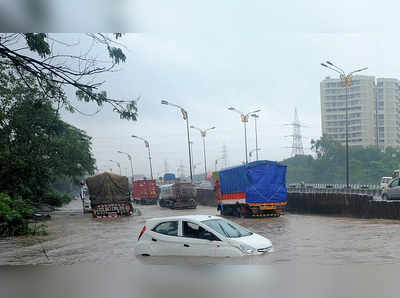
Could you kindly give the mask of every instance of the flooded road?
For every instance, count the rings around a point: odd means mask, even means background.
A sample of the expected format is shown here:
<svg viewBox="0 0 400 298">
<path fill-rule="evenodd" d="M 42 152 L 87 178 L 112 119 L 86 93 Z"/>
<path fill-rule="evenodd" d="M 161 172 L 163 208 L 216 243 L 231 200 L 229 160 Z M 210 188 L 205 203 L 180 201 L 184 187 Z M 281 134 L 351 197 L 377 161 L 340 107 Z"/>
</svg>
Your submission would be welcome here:
<svg viewBox="0 0 400 298">
<path fill-rule="evenodd" d="M 275 252 L 267 255 L 252 257 L 227 259 L 207 258 L 173 258 L 169 257 L 159 258 L 135 258 L 133 251 L 138 235 L 145 219 L 154 217 L 193 214 L 204 214 L 217 215 L 216 208 L 201 206 L 194 210 L 171 210 L 153 206 L 138 206 L 143 215 L 113 219 L 93 219 L 90 214 L 82 215 L 80 201 L 76 200 L 66 207 L 56 212 L 47 224 L 49 235 L 39 237 L 22 237 L 0 240 L 0 265 L 49 264 L 78 264 L 86 263 L 107 264 L 114 263 L 185 264 L 211 264 L 215 263 L 230 264 L 290 264 L 295 263 L 320 265 L 365 264 L 375 264 L 400 263 L 400 221 L 361 219 L 308 215 L 286 214 L 278 218 L 230 219 L 272 240 Z"/>
</svg>

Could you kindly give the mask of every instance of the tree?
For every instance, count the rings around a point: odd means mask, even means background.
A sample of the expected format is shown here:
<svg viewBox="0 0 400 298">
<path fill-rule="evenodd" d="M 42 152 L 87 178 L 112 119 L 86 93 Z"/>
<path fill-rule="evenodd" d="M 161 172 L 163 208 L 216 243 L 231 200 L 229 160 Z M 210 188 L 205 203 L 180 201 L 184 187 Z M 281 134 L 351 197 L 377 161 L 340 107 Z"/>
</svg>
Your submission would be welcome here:
<svg viewBox="0 0 400 298">
<path fill-rule="evenodd" d="M 0 191 L 5 191 L 14 198 L 21 198 L 38 202 L 50 190 L 50 186 L 56 177 L 63 176 L 73 178 L 81 176 L 87 173 L 93 173 L 95 168 L 95 161 L 91 153 L 91 140 L 84 132 L 62 121 L 57 111 L 46 98 L 47 94 L 52 90 L 43 90 L 38 81 L 31 75 L 26 75 L 25 80 L 30 84 L 29 88 L 25 83 L 18 79 L 13 68 L 0 65 L 0 187 Z"/>
<path fill-rule="evenodd" d="M 92 40 L 92 47 L 104 46 L 111 61 L 105 62 L 90 55 L 90 51 L 81 55 L 68 54 L 69 48 L 73 46 L 56 39 L 51 35 L 46 33 L 28 33 L 22 34 L 18 33 L 12 34 L 0 33 L 0 65 L 12 67 L 25 85 L 30 88 L 32 79 L 36 81 L 41 90 L 46 95 L 41 100 L 47 100 L 59 107 L 63 106 L 72 113 L 77 110 L 70 99 L 66 97 L 64 88 L 68 86 L 74 88 L 78 99 L 87 102 L 94 102 L 99 106 L 109 103 L 122 119 L 137 120 L 137 113 L 136 102 L 132 100 L 123 100 L 110 98 L 106 92 L 98 90 L 104 82 L 97 80 L 96 76 L 113 70 L 116 65 L 126 61 L 126 57 L 117 41 L 123 34 L 117 33 L 112 36 L 104 34 L 87 34 L 88 38 Z M 63 47 L 68 53 L 56 53 L 53 46 Z"/>
<path fill-rule="evenodd" d="M 303 182 L 312 183 L 341 184 L 345 182 L 345 147 L 340 143 L 325 136 L 319 139 L 311 141 L 311 146 L 317 157 L 307 156 L 298 156 L 288 159 L 281 161 L 288 166 L 287 177 L 289 183 Z M 374 147 L 368 147 L 352 146 L 350 149 L 349 161 L 350 171 L 350 183 L 355 184 L 376 184 L 384 176 L 391 176 L 393 170 L 399 168 L 400 164 L 400 154 L 397 149 L 391 148 L 386 148 L 384 152 L 378 150 Z"/>
</svg>

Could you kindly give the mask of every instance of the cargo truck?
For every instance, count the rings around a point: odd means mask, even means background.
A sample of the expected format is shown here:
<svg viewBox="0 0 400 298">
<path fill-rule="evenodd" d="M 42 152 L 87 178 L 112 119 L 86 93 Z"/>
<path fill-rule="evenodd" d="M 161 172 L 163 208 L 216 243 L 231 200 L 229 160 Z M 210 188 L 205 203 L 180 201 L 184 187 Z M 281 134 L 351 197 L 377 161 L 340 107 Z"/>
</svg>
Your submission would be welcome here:
<svg viewBox="0 0 400 298">
<path fill-rule="evenodd" d="M 221 213 L 221 215 L 230 215 L 239 217 L 280 216 L 284 209 L 287 203 L 286 174 L 286 166 L 272 161 L 263 160 L 253 162 L 243 165 L 224 169 L 218 172 L 214 176 L 216 187 L 217 208 Z"/>
<path fill-rule="evenodd" d="M 88 188 L 93 217 L 106 217 L 129 216 L 133 214 L 133 208 L 130 197 L 128 177 L 118 175 L 108 172 L 103 173 L 86 179 L 86 184 Z"/>
<path fill-rule="evenodd" d="M 133 191 L 134 203 L 141 204 L 156 204 L 158 196 L 157 191 L 156 184 L 155 180 L 137 180 L 133 182 Z"/>
<path fill-rule="evenodd" d="M 197 207 L 196 196 L 197 193 L 195 187 L 190 183 L 177 181 L 171 184 L 161 185 L 160 187 L 159 206 L 174 209 L 194 209 Z"/>
</svg>

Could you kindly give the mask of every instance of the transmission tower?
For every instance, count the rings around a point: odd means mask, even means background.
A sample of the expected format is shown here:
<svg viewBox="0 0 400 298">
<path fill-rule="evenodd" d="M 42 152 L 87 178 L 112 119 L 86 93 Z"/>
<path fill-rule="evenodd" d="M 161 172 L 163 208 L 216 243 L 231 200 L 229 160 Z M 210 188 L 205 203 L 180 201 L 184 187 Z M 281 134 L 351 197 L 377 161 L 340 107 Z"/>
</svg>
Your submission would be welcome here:
<svg viewBox="0 0 400 298">
<path fill-rule="evenodd" d="M 185 173 L 185 168 L 181 160 L 180 163 L 180 164 L 178 168 L 177 169 L 177 174 L 179 178 L 183 178 Z"/>
<path fill-rule="evenodd" d="M 168 173 L 169 171 L 169 167 L 167 159 L 164 160 L 164 165 L 165 173 Z"/>
<path fill-rule="evenodd" d="M 293 134 L 291 135 L 292 139 L 292 146 L 288 148 L 292 148 L 291 155 L 293 157 L 297 155 L 304 155 L 304 150 L 302 141 L 301 128 L 302 125 L 300 123 L 297 111 L 297 107 L 296 109 L 295 107 L 294 120 L 291 124 L 288 124 L 293 127 Z"/>
<path fill-rule="evenodd" d="M 228 164 L 228 157 L 226 144 L 224 144 L 222 148 L 222 158 L 224 163 L 224 167 L 226 168 Z"/>
</svg>

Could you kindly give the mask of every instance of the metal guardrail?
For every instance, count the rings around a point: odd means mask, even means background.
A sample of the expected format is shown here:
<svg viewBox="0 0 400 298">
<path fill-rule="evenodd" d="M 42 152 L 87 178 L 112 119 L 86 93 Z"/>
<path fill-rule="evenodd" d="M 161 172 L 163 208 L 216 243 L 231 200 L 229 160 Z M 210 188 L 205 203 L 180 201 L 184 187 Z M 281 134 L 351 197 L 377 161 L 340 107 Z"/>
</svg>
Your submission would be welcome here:
<svg viewBox="0 0 400 298">
<path fill-rule="evenodd" d="M 287 191 L 290 192 L 313 193 L 348 193 L 361 194 L 380 195 L 382 190 L 380 185 L 375 185 L 367 184 L 363 185 L 359 184 L 351 184 L 349 189 L 345 184 L 306 184 L 298 183 L 296 184 L 291 184 L 287 185 Z"/>
</svg>

